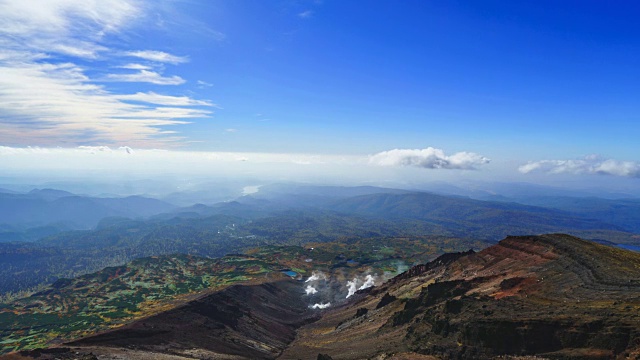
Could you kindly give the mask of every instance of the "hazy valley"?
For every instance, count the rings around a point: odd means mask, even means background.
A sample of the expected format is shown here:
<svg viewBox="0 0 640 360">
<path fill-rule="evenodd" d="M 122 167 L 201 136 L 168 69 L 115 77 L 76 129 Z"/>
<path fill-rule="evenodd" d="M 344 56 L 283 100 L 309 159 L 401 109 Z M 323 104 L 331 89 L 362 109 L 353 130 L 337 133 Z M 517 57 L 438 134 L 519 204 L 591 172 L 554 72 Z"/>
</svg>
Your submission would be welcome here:
<svg viewBox="0 0 640 360">
<path fill-rule="evenodd" d="M 605 207 L 623 207 L 623 219 L 638 219 L 640 207 L 635 199 L 543 197 L 521 202 L 475 200 L 468 197 L 374 187 L 338 187 L 299 185 L 268 185 L 251 194 L 220 203 L 182 207 L 145 197 L 93 198 L 52 190 L 12 193 L 2 207 L 29 208 L 33 218 L 45 219 L 59 202 L 79 201 L 99 209 L 115 209 L 88 229 L 59 229 L 41 237 L 10 241 L 11 231 L 0 244 L 5 302 L 0 309 L 2 352 L 55 347 L 47 352 L 23 352 L 24 356 L 74 357 L 75 352 L 116 356 L 123 351 L 134 351 L 139 356 L 153 358 L 155 353 L 192 358 L 228 355 L 232 358 L 312 358 L 325 353 L 336 359 L 378 358 L 424 356 L 471 358 L 511 355 L 543 354 L 552 358 L 561 356 L 605 358 L 634 351 L 635 325 L 627 315 L 634 312 L 638 295 L 634 273 L 640 255 L 620 247 L 634 248 L 640 245 L 640 235 L 622 221 L 616 223 Z M 33 225 L 38 228 L 71 221 L 77 214 L 54 211 L 57 217 Z M 587 242 L 566 236 L 506 237 L 542 233 L 570 233 L 593 241 Z M 489 342 L 509 335 L 508 346 Z M 593 335 L 611 327 L 611 338 Z M 623 316 L 618 320 L 603 320 L 614 313 Z M 35 233 L 23 222 L 23 233 Z M 543 334 L 554 330 L 553 342 Z M 119 206 L 130 213 L 116 213 Z M 514 319 L 512 313 L 524 316 L 521 320 Z"/>
</svg>

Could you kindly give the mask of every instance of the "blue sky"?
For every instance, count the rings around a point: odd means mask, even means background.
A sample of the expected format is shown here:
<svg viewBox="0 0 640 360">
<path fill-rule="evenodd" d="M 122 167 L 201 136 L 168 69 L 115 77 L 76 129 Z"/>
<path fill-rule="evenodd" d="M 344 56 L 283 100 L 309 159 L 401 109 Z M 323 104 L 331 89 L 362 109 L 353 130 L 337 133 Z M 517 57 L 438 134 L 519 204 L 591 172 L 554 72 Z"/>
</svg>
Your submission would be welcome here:
<svg viewBox="0 0 640 360">
<path fill-rule="evenodd" d="M 126 157 L 175 152 L 178 158 L 213 158 L 234 161 L 302 165 L 346 162 L 397 176 L 410 167 L 413 176 L 440 178 L 467 176 L 535 181 L 552 178 L 574 179 L 623 178 L 635 185 L 640 177 L 638 100 L 640 96 L 640 5 L 632 1 L 603 2 L 589 1 L 236 1 L 52 0 L 39 2 L 0 0 L 0 166 L 14 170 L 42 167 L 42 152 L 53 157 L 47 162 L 86 167 L 76 153 L 95 155 L 106 151 Z M 160 156 L 139 161 L 161 163 Z M 105 162 L 100 168 L 124 166 Z"/>
</svg>

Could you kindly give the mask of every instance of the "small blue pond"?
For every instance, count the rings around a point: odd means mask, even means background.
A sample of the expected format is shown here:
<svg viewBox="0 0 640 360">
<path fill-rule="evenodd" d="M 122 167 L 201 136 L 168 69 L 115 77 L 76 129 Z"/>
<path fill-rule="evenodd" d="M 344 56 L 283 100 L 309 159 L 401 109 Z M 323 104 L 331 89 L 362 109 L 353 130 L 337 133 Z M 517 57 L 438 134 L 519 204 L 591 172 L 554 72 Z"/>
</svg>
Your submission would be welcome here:
<svg viewBox="0 0 640 360">
<path fill-rule="evenodd" d="M 298 273 L 294 271 L 289 270 L 287 271 L 283 271 L 283 273 L 291 277 L 295 277 L 299 274 Z"/>
</svg>

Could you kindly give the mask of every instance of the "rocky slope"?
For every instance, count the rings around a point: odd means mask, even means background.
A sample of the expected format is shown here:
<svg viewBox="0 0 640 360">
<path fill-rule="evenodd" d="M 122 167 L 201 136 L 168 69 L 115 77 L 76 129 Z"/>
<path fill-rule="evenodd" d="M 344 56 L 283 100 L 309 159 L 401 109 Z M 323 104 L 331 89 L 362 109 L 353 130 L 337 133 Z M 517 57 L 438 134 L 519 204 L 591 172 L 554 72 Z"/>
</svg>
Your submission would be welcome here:
<svg viewBox="0 0 640 360">
<path fill-rule="evenodd" d="M 640 358 L 640 254 L 557 234 L 506 238 L 498 244 L 476 253 L 472 251 L 445 255 L 429 263 L 416 266 L 379 286 L 359 291 L 352 297 L 325 310 L 312 312 L 302 300 L 303 282 L 288 280 L 250 286 L 236 286 L 117 330 L 69 344 L 56 355 L 44 354 L 41 358 L 72 358 L 80 356 L 98 356 L 102 359 L 131 358 L 144 359 L 159 358 L 268 359 L 485 359 L 499 357 L 566 359 L 616 359 Z"/>
<path fill-rule="evenodd" d="M 43 350 L 24 351 L 8 355 L 3 359 L 96 359 L 163 359 L 274 359 L 296 337 L 296 330 L 313 319 L 302 296 L 304 292 L 300 284 L 296 280 L 287 279 L 256 285 L 235 285 L 210 295 L 192 301 L 182 306 L 141 320 L 120 328 L 65 344 L 60 347 Z"/>
<path fill-rule="evenodd" d="M 216 354 L 237 355 L 253 359 L 267 359 L 276 357 L 295 337 L 297 328 L 309 321 L 307 314 L 307 304 L 302 301 L 302 289 L 291 279 L 253 286 L 237 285 L 169 311 L 140 321 L 120 329 L 74 342 L 69 345 L 122 347 L 161 353 L 170 353 L 176 355 L 191 356 L 193 349 L 197 349 L 196 354 L 203 356 L 212 356 Z"/>
<path fill-rule="evenodd" d="M 300 329 L 298 337 L 282 355 L 283 359 L 312 358 L 319 353 L 325 353 L 336 359 L 386 358 L 392 354 L 407 353 L 434 355 L 440 358 L 467 359 L 491 358 L 500 355 L 537 355 L 549 358 L 636 358 L 640 344 L 640 254 L 603 246 L 564 235 L 545 235 L 525 237 L 510 237 L 478 253 L 470 252 L 443 256 L 431 263 L 415 267 L 382 286 L 361 294 L 357 300 L 326 313 L 321 320 Z"/>
</svg>

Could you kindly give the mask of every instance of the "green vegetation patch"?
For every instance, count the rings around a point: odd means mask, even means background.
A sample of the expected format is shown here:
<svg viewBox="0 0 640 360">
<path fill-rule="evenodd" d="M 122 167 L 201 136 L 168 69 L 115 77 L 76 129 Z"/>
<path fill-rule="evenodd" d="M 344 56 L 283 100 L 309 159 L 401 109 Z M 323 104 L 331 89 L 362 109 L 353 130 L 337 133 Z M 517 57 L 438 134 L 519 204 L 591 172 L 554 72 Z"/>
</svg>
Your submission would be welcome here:
<svg viewBox="0 0 640 360">
<path fill-rule="evenodd" d="M 337 268 L 354 273 L 368 271 L 395 274 L 416 263 L 425 262 L 447 250 L 459 251 L 486 246 L 483 242 L 448 238 L 422 237 L 418 238 L 381 238 L 346 240 L 340 242 L 308 244 L 304 247 L 294 246 L 266 246 L 249 250 L 244 254 L 236 254 L 216 259 L 185 255 L 157 256 L 137 259 L 124 266 L 110 267 L 96 273 L 81 276 L 74 279 L 61 279 L 45 290 L 28 297 L 0 306 L 0 354 L 18 350 L 40 348 L 125 324 L 165 309 L 181 296 L 217 290 L 234 284 L 267 281 L 268 273 L 284 277 L 280 270 L 289 269 L 305 276 L 315 269 L 326 271 Z"/>
</svg>

